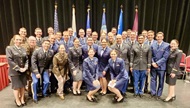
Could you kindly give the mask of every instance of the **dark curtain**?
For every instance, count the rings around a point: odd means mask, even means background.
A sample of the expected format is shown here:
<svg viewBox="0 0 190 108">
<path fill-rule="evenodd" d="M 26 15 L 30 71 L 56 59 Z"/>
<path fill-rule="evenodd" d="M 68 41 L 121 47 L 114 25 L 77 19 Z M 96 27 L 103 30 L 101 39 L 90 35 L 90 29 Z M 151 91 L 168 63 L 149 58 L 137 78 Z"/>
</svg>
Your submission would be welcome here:
<svg viewBox="0 0 190 108">
<path fill-rule="evenodd" d="M 165 35 L 165 41 L 169 42 L 175 38 L 179 40 L 180 44 L 180 48 L 186 53 L 188 53 L 190 48 L 189 39 L 190 41 L 190 0 L 57 0 L 58 6 L 58 10 L 59 30 L 62 31 L 66 30 L 69 27 L 71 27 L 72 21 L 72 6 L 74 3 L 76 10 L 76 19 L 77 31 L 81 28 L 86 29 L 87 6 L 90 5 L 90 13 L 91 27 L 93 31 L 100 32 L 102 15 L 103 9 L 102 11 L 103 4 L 105 4 L 106 10 L 106 19 L 108 31 L 110 31 L 112 27 L 118 27 L 118 22 L 120 10 L 120 6 L 123 5 L 124 22 L 124 30 L 131 29 L 133 25 L 135 10 L 135 5 L 138 5 L 139 25 L 139 33 L 144 29 L 148 30 L 152 29 L 156 32 L 163 31 Z M 1 48 L 0 50 L 0 54 L 5 54 L 5 49 L 13 35 L 18 33 L 19 28 L 26 27 L 28 36 L 30 35 L 34 35 L 34 28 L 38 27 L 42 28 L 43 32 L 43 36 L 47 36 L 47 28 L 51 26 L 53 27 L 54 15 L 54 4 L 55 0 L 0 0 L 0 44 Z"/>
</svg>

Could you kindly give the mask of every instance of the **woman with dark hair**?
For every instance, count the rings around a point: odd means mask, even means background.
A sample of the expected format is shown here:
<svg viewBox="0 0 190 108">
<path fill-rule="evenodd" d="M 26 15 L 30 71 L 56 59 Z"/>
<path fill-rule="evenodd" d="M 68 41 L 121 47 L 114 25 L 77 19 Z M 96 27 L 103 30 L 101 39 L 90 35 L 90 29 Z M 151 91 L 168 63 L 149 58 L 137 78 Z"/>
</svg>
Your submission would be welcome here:
<svg viewBox="0 0 190 108">
<path fill-rule="evenodd" d="M 83 79 L 85 82 L 87 86 L 87 90 L 89 91 L 86 97 L 87 100 L 91 102 L 97 102 L 97 100 L 94 96 L 94 95 L 100 88 L 100 82 L 98 80 L 98 72 L 99 74 L 98 69 L 99 71 L 98 66 L 98 60 L 95 56 L 94 58 L 95 51 L 93 49 L 89 49 L 88 51 L 88 55 L 89 55 L 85 60 L 84 58 L 83 65 Z"/>
<path fill-rule="evenodd" d="M 52 72 L 54 73 L 55 77 L 56 78 L 58 82 L 58 86 L 57 93 L 59 95 L 60 99 L 64 100 L 63 88 L 65 83 L 69 78 L 68 76 L 69 70 L 69 62 L 67 53 L 65 52 L 65 48 L 63 44 L 61 45 L 60 45 L 58 49 L 58 53 L 54 55 L 53 60 L 53 68 Z"/>
<path fill-rule="evenodd" d="M 111 47 L 110 49 L 107 45 L 107 42 L 106 38 L 102 38 L 101 41 L 101 46 L 98 47 L 98 53 L 97 51 L 98 58 L 99 74 L 99 78 L 101 86 L 101 90 L 102 89 L 100 93 L 101 95 L 105 95 L 107 92 L 107 83 L 106 76 L 105 78 L 106 72 L 104 70 L 106 67 L 108 63 L 109 58 L 110 60 L 110 55 Z"/>
<path fill-rule="evenodd" d="M 72 73 L 73 83 L 73 95 L 81 95 L 81 91 L 80 90 L 82 83 L 82 48 L 80 46 L 80 42 L 78 38 L 75 38 L 73 41 L 74 46 L 70 48 L 69 49 L 68 56 L 70 61 L 71 75 Z"/>
<path fill-rule="evenodd" d="M 110 77 L 111 75 L 111 80 L 108 85 L 108 89 L 115 94 L 113 102 L 115 103 L 116 101 L 116 103 L 123 102 L 124 98 L 121 93 L 122 90 L 125 85 L 124 85 L 125 83 L 128 79 L 128 74 L 125 68 L 125 63 L 123 59 L 117 57 L 117 52 L 116 50 L 112 50 L 110 53 L 111 58 L 110 58 L 108 62 L 108 66 L 103 70 L 106 71 L 107 71 L 109 67 Z"/>
<path fill-rule="evenodd" d="M 179 42 L 177 41 L 179 40 L 173 39 L 170 43 L 170 53 L 167 64 L 166 77 L 166 83 L 167 83 L 169 88 L 168 89 L 168 95 L 166 99 L 164 99 L 164 102 L 170 102 L 175 100 L 176 98 L 175 92 L 175 88 L 177 77 L 176 75 L 179 71 L 179 67 L 182 55 L 182 51 L 178 49 Z"/>
<path fill-rule="evenodd" d="M 8 61 L 9 67 L 9 75 L 11 79 L 13 92 L 14 94 L 15 100 L 15 104 L 19 107 L 26 105 L 24 98 L 25 87 L 27 83 L 26 72 L 26 71 L 28 68 L 28 58 L 25 50 L 22 46 L 21 48 L 22 38 L 22 37 L 18 35 L 15 35 L 14 41 L 14 45 L 12 46 L 8 46 L 6 49 L 6 56 Z"/>
</svg>

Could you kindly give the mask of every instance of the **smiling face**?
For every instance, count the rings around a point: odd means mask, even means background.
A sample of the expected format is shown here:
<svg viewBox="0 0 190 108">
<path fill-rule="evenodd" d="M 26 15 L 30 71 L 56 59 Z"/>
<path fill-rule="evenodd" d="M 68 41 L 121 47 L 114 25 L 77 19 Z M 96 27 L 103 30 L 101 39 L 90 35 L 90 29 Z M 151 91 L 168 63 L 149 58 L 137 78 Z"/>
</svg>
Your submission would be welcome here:
<svg viewBox="0 0 190 108">
<path fill-rule="evenodd" d="M 73 43 L 75 47 L 78 47 L 80 43 L 79 39 L 77 38 L 75 38 L 74 41 L 74 43 Z"/>
<path fill-rule="evenodd" d="M 112 50 L 110 53 L 111 59 L 115 61 L 117 57 L 117 54 L 115 50 Z"/>
<path fill-rule="evenodd" d="M 22 42 L 22 37 L 18 35 L 13 36 L 16 37 L 14 39 L 14 43 L 16 46 L 20 46 Z"/>
<path fill-rule="evenodd" d="M 172 40 L 170 43 L 170 48 L 173 50 L 177 49 L 179 44 L 177 40 Z"/>
<path fill-rule="evenodd" d="M 27 32 L 25 28 L 20 28 L 19 33 L 19 35 L 23 38 L 25 38 L 27 34 Z"/>
<path fill-rule="evenodd" d="M 93 58 L 95 53 L 93 49 L 89 49 L 88 54 L 90 58 Z"/>
<path fill-rule="evenodd" d="M 138 38 L 138 40 L 139 44 L 143 44 L 145 39 L 143 35 L 139 35 Z"/>
<path fill-rule="evenodd" d="M 106 48 L 107 46 L 107 40 L 105 38 L 101 40 L 101 44 L 103 48 Z"/>
<path fill-rule="evenodd" d="M 121 35 L 117 35 L 116 38 L 117 44 L 121 44 L 122 42 L 122 36 Z"/>
<path fill-rule="evenodd" d="M 44 41 L 42 44 L 43 49 L 47 51 L 48 50 L 50 46 L 50 42 L 48 41 Z"/>
<path fill-rule="evenodd" d="M 163 33 L 157 33 L 156 38 L 156 40 L 159 42 L 157 43 L 161 43 L 162 42 L 164 38 Z"/>
<path fill-rule="evenodd" d="M 65 48 L 64 45 L 60 45 L 59 48 L 59 53 L 64 53 L 65 52 Z"/>
</svg>

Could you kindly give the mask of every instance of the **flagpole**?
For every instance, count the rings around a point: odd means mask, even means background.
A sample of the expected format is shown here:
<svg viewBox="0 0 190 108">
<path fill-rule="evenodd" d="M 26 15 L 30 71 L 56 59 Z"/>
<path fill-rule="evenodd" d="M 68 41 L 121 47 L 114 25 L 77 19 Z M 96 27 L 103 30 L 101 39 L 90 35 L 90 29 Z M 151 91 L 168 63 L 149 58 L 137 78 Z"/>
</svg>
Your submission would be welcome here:
<svg viewBox="0 0 190 108">
<path fill-rule="evenodd" d="M 89 14 L 90 10 L 90 5 L 88 5 L 87 12 L 87 20 L 86 25 L 86 29 L 90 28 L 90 12 Z"/>
<path fill-rule="evenodd" d="M 73 11 L 72 9 L 72 26 L 73 32 L 73 36 L 76 36 L 76 24 L 75 11 L 75 5 L 73 3 L 72 7 Z"/>
<path fill-rule="evenodd" d="M 57 0 L 55 0 L 55 3 L 54 8 L 55 6 L 54 15 L 54 33 L 58 32 L 59 30 L 58 20 L 57 11 L 57 6 L 58 8 L 57 4 Z"/>
<path fill-rule="evenodd" d="M 118 32 L 117 33 L 121 35 L 123 31 L 123 12 L 122 8 L 123 10 L 123 5 L 121 5 L 120 8 L 121 8 L 119 17 L 118 28 Z"/>
<path fill-rule="evenodd" d="M 133 31 L 135 31 L 137 36 L 138 34 L 138 6 L 136 4 L 135 9 L 135 15 L 133 27 Z"/>
</svg>

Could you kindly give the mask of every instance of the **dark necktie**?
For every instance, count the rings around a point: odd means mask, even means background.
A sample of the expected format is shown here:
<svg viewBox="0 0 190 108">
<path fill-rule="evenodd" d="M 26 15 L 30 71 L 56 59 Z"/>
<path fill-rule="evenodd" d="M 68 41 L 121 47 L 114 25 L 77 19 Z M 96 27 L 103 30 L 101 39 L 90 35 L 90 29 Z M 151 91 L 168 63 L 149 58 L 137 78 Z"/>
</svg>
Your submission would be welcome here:
<svg viewBox="0 0 190 108">
<path fill-rule="evenodd" d="M 101 54 L 101 58 L 104 52 L 104 49 L 102 49 Z"/>
<path fill-rule="evenodd" d="M 115 61 L 113 61 L 113 68 L 115 71 Z"/>
<path fill-rule="evenodd" d="M 159 49 L 160 46 L 159 43 L 157 48 Z"/>
<path fill-rule="evenodd" d="M 149 41 L 149 45 L 151 45 L 151 41 Z"/>
</svg>

